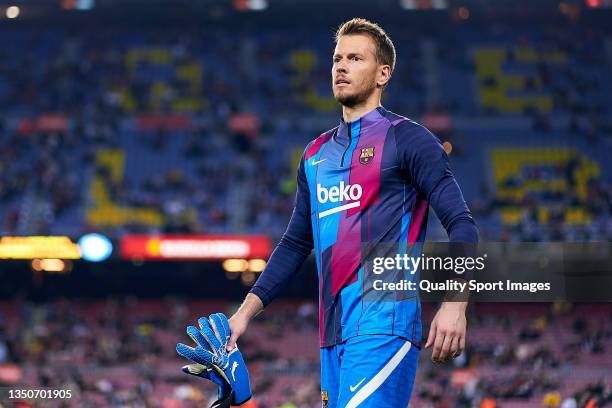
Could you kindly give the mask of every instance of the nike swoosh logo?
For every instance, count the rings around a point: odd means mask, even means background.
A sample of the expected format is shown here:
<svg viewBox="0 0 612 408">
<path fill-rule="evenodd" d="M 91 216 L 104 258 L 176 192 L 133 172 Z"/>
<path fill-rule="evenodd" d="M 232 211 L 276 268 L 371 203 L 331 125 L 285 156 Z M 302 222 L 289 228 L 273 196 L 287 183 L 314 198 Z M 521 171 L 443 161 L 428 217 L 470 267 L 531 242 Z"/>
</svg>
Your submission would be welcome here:
<svg viewBox="0 0 612 408">
<path fill-rule="evenodd" d="M 364 382 L 366 378 L 365 377 L 355 385 L 353 386 L 349 386 L 351 392 L 353 392 Z"/>
<path fill-rule="evenodd" d="M 236 381 L 235 376 L 235 371 L 239 364 L 238 363 L 234 361 L 232 366 L 231 373 L 234 382 Z"/>
<path fill-rule="evenodd" d="M 318 161 L 314 161 L 310 164 L 313 166 L 314 166 L 323 162 L 328 159 L 323 159 Z"/>
</svg>

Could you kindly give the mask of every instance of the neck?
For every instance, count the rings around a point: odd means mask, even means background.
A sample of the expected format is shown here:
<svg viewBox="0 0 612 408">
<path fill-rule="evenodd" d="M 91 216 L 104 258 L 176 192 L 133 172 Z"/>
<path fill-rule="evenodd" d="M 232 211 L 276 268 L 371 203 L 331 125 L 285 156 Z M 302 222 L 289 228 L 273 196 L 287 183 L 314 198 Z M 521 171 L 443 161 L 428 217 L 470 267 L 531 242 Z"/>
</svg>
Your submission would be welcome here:
<svg viewBox="0 0 612 408">
<path fill-rule="evenodd" d="M 381 98 L 374 94 L 361 104 L 350 107 L 342 105 L 342 110 L 343 118 L 345 122 L 352 122 L 358 119 L 376 108 L 381 106 Z"/>
</svg>

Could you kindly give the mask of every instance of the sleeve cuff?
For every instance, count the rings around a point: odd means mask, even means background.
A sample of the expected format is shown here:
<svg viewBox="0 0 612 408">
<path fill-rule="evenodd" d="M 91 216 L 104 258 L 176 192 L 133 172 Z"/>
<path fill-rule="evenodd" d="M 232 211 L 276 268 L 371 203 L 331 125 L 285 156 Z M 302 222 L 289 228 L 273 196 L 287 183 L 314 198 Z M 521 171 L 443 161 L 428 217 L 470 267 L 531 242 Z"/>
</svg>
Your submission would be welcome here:
<svg viewBox="0 0 612 408">
<path fill-rule="evenodd" d="M 259 297 L 265 308 L 271 301 L 271 300 L 268 295 L 267 291 L 262 288 L 259 286 L 253 286 L 249 292 L 250 293 L 252 293 L 258 297 Z"/>
</svg>

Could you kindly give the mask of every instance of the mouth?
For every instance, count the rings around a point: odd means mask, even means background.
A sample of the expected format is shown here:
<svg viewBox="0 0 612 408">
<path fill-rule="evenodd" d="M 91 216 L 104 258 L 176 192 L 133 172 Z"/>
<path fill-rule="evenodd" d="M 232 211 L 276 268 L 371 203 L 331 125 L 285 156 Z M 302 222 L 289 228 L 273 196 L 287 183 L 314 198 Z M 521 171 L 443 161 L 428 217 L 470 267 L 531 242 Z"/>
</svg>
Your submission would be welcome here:
<svg viewBox="0 0 612 408">
<path fill-rule="evenodd" d="M 335 85 L 339 86 L 342 85 L 349 85 L 350 83 L 347 79 L 341 78 L 337 79 L 336 78 Z"/>
</svg>

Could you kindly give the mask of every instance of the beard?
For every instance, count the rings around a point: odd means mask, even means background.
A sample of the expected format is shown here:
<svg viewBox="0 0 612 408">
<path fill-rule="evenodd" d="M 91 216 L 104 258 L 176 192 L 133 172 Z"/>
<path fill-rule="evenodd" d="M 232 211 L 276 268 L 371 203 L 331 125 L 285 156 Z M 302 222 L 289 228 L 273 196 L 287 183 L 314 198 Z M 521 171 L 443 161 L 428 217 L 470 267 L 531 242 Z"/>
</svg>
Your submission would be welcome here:
<svg viewBox="0 0 612 408">
<path fill-rule="evenodd" d="M 352 93 L 344 91 L 334 92 L 334 97 L 341 105 L 352 108 L 366 101 L 375 90 L 376 89 L 376 85 L 375 81 L 370 81 L 368 85 L 364 86 L 360 89 Z"/>
</svg>

